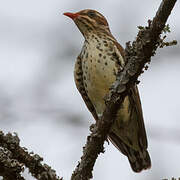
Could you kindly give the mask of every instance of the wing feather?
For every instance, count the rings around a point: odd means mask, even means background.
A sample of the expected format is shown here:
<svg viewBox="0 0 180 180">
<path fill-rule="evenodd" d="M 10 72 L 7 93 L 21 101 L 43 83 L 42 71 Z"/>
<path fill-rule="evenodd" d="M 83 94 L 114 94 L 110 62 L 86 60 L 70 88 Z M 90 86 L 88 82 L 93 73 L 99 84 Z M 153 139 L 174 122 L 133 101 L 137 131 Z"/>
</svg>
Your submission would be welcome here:
<svg viewBox="0 0 180 180">
<path fill-rule="evenodd" d="M 78 56 L 75 64 L 74 77 L 76 86 L 80 93 L 87 107 L 92 114 L 96 121 L 98 120 L 98 117 L 95 109 L 88 96 L 85 89 L 83 79 L 82 63 L 82 58 L 81 60 L 80 56 Z"/>
</svg>

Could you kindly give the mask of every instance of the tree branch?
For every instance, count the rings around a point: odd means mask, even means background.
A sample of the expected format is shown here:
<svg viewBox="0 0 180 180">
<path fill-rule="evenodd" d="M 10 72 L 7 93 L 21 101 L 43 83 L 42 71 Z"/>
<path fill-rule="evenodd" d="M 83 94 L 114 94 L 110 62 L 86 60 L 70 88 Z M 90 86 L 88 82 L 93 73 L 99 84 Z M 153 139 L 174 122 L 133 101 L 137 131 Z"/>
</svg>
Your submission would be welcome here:
<svg viewBox="0 0 180 180">
<path fill-rule="evenodd" d="M 12 158 L 12 154 L 8 149 L 0 147 L 0 175 L 4 177 L 4 179 L 9 180 L 15 179 L 16 180 L 26 180 L 21 176 L 20 172 L 24 170 L 23 169 L 22 163 L 21 165 L 17 160 L 13 159 Z"/>
<path fill-rule="evenodd" d="M 92 171 L 96 160 L 99 154 L 104 151 L 103 148 L 104 141 L 107 139 L 107 135 L 109 132 L 113 123 L 114 123 L 116 113 L 120 105 L 128 94 L 130 87 L 134 86 L 137 82 L 137 78 L 143 73 L 143 69 L 146 63 L 149 63 L 151 58 L 155 53 L 156 50 L 159 45 L 161 40 L 160 35 L 171 12 L 177 0 L 163 0 L 155 16 L 152 21 L 147 21 L 149 22 L 147 27 L 141 28 L 138 34 L 136 40 L 131 44 L 126 42 L 125 55 L 125 62 L 127 62 L 123 70 L 118 74 L 117 79 L 112 88 L 109 94 L 109 96 L 106 100 L 106 108 L 101 119 L 96 123 L 90 136 L 87 137 L 87 141 L 85 146 L 83 149 L 83 155 L 75 170 L 72 175 L 71 180 L 87 180 L 92 178 Z"/>
<path fill-rule="evenodd" d="M 21 180 L 25 179 L 21 177 L 20 174 L 23 170 L 22 166 L 26 166 L 29 170 L 29 171 L 32 175 L 34 177 L 39 180 L 62 180 L 62 178 L 57 177 L 56 174 L 55 170 L 51 169 L 51 167 L 47 165 L 46 164 L 42 165 L 43 158 L 36 154 L 30 153 L 28 153 L 26 148 L 20 147 L 19 142 L 20 144 L 20 141 L 17 135 L 14 135 L 14 136 L 10 133 L 9 133 L 5 135 L 1 130 L 0 133 L 0 147 L 4 147 L 0 149 L 0 175 L 7 179 L 8 180 Z M 14 177 L 12 178 L 9 177 Z"/>
</svg>

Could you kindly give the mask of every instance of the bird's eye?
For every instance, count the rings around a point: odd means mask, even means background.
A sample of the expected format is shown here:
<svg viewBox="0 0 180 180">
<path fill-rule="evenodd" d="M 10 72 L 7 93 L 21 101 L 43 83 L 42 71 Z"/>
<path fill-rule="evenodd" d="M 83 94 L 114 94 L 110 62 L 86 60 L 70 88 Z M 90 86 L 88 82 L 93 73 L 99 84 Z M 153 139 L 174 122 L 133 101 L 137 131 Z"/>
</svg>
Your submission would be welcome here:
<svg viewBox="0 0 180 180">
<path fill-rule="evenodd" d="M 91 11 L 90 11 L 86 14 L 88 14 L 88 16 L 92 18 L 96 16 L 95 12 Z"/>
</svg>

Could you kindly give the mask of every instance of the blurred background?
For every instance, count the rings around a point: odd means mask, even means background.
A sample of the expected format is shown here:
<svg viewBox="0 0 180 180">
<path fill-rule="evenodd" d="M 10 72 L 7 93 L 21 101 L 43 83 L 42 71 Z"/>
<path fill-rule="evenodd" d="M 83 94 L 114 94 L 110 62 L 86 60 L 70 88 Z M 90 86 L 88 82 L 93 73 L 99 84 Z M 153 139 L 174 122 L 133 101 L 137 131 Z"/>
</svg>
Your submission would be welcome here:
<svg viewBox="0 0 180 180">
<path fill-rule="evenodd" d="M 87 1 L 79 0 L 13 0 L 15 1 L 8 0 L 4 1 L 0 0 L 1 4 L 0 9 L 0 126 L 0 130 L 7 132 L 17 132 L 21 140 L 21 146 L 25 146 L 30 150 L 44 157 L 44 162 L 51 166 L 56 170 L 59 176 L 63 176 L 65 180 L 70 179 L 71 174 L 82 154 L 82 148 L 86 141 L 86 137 L 89 133 L 89 125 L 93 122 L 92 118 L 74 85 L 73 74 L 74 62 L 81 49 L 83 42 L 83 38 L 77 28 L 71 20 L 61 14 L 68 11 L 74 12 L 88 8 L 96 9 L 105 15 L 108 20 L 112 32 L 119 42 L 124 46 L 126 42 L 134 40 L 138 31 L 137 26 L 142 25 L 146 25 L 147 20 L 153 17 L 161 1 L 162 0 L 151 0 L 147 1 L 139 0 L 111 0 Z M 180 72 L 180 45 L 161 49 L 158 49 L 156 56 L 152 58 L 152 62 L 149 69 L 140 78 L 140 82 L 139 87 L 142 103 L 149 144 L 149 150 L 152 161 L 152 167 L 149 171 L 144 171 L 138 174 L 133 173 L 126 158 L 112 145 L 105 144 L 105 153 L 100 155 L 94 169 L 94 180 L 116 180 L 120 179 L 147 180 L 180 177 L 179 161 L 180 143 L 180 86 L 179 82 Z M 172 31 L 168 36 L 167 40 L 180 40 L 180 23 L 178 23 L 180 18 L 180 5 L 177 3 L 168 21 Z M 33 179 L 27 172 L 23 173 L 27 180 Z"/>
</svg>

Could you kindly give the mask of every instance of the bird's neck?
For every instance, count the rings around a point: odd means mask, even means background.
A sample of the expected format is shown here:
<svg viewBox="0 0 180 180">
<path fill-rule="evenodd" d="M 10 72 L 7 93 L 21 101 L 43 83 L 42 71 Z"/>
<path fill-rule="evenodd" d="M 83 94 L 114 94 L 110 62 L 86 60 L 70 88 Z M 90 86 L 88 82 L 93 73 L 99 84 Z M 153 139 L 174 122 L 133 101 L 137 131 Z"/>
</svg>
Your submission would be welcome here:
<svg viewBox="0 0 180 180">
<path fill-rule="evenodd" d="M 110 31 L 106 32 L 108 31 L 98 31 L 100 32 L 95 32 L 89 33 L 86 35 L 84 35 L 85 41 L 85 43 L 91 44 L 92 43 L 96 43 L 98 44 L 103 41 L 116 41 L 116 40 L 113 36 Z"/>
<path fill-rule="evenodd" d="M 90 34 L 89 36 L 85 38 L 85 41 L 80 55 L 83 57 L 84 60 L 84 57 L 90 57 L 96 59 L 99 57 L 95 57 L 98 55 L 101 57 L 103 53 L 104 54 L 110 54 L 114 52 L 114 42 L 116 41 L 114 37 L 110 34 L 98 33 L 99 34 L 95 33 L 94 34 Z M 102 54 L 100 55 L 98 54 Z"/>
</svg>

